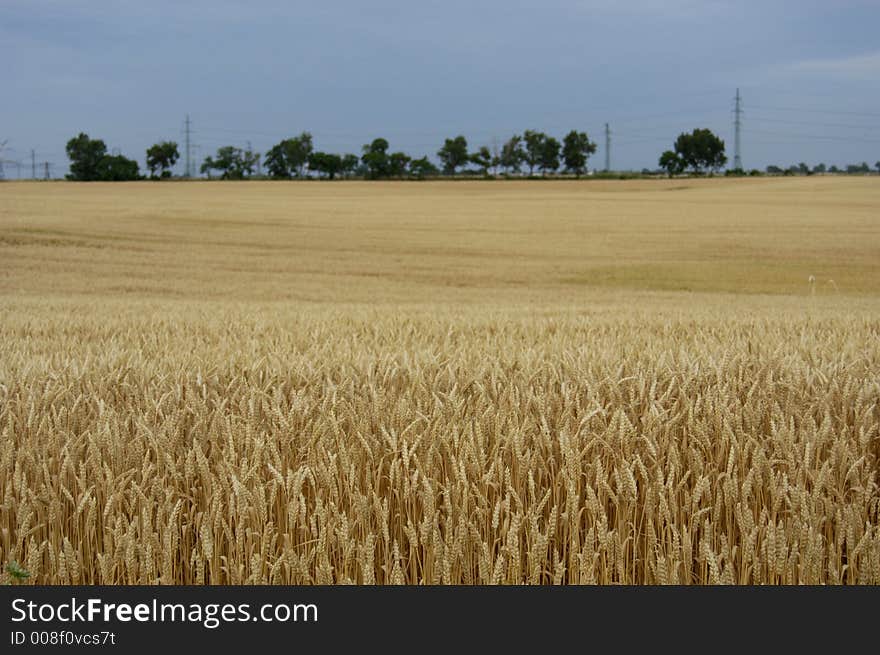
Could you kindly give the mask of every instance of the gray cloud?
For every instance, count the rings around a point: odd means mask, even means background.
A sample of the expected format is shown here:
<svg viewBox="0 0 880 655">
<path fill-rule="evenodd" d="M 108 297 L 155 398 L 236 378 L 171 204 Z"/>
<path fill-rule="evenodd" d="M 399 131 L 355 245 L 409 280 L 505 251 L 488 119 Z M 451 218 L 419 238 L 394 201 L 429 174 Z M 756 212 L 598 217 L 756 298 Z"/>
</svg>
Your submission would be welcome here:
<svg viewBox="0 0 880 655">
<path fill-rule="evenodd" d="M 300 2 L 160 1 L 5 0 L 0 8 L 0 48 L 9 100 L 0 106 L 0 138 L 9 138 L 22 153 L 32 147 L 63 164 L 63 147 L 68 137 L 84 129 L 142 160 L 144 148 L 157 138 L 179 139 L 183 114 L 192 114 L 202 155 L 227 142 L 265 148 L 284 136 L 308 128 L 321 148 L 351 151 L 380 133 L 413 154 L 435 153 L 444 137 L 463 132 L 475 146 L 532 127 L 560 134 L 572 128 L 585 129 L 602 145 L 601 128 L 610 121 L 614 134 L 613 164 L 627 168 L 651 167 L 678 132 L 698 126 L 714 129 L 732 144 L 731 99 L 737 85 L 743 88 L 747 108 L 744 157 L 747 165 L 822 160 L 841 163 L 871 158 L 880 135 L 867 121 L 861 140 L 833 127 L 835 109 L 872 111 L 878 104 L 876 35 L 880 6 L 864 2 L 700 2 L 693 0 L 470 2 L 337 1 L 320 4 Z"/>
</svg>

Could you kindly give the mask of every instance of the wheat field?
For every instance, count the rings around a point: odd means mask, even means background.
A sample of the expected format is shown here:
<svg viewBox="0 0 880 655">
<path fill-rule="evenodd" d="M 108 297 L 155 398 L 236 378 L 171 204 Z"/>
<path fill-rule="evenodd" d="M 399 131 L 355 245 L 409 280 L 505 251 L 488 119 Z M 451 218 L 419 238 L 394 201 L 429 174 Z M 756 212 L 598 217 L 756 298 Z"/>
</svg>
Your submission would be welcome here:
<svg viewBox="0 0 880 655">
<path fill-rule="evenodd" d="M 141 183 L 127 184 L 3 183 L 0 192 L 0 560 L 20 562 L 36 584 L 880 584 L 880 182 L 875 178 L 452 183 Z"/>
</svg>

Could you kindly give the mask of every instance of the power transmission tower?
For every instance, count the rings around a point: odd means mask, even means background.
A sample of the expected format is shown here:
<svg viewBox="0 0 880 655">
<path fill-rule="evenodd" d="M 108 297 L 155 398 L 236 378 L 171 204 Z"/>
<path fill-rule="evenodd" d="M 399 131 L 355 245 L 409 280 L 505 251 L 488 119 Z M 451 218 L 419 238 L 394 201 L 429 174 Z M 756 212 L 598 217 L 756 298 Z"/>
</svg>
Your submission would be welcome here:
<svg viewBox="0 0 880 655">
<path fill-rule="evenodd" d="M 191 123 L 189 115 L 187 113 L 185 120 L 185 168 L 184 177 L 188 178 L 192 176 L 191 151 L 191 141 L 190 137 L 191 131 Z"/>
<path fill-rule="evenodd" d="M 605 171 L 609 172 L 611 168 L 611 133 L 609 123 L 605 123 Z"/>
<path fill-rule="evenodd" d="M 44 171 L 44 179 L 46 180 L 50 180 L 51 178 L 50 173 L 50 169 L 51 163 L 47 161 L 43 161 Z"/>
<path fill-rule="evenodd" d="M 32 175 L 32 179 L 36 179 L 36 168 L 35 153 L 34 149 L 31 149 L 31 153 Z"/>
<path fill-rule="evenodd" d="M 741 148 L 742 109 L 740 91 L 738 87 L 736 91 L 734 114 L 735 138 L 734 163 L 734 170 L 742 170 Z"/>
</svg>

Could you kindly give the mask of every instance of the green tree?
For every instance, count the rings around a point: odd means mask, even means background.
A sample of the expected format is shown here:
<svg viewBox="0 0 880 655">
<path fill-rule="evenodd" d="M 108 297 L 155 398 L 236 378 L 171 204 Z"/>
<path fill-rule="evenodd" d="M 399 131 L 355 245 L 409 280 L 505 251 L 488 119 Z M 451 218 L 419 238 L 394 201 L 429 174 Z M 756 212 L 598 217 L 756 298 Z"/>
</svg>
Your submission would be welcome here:
<svg viewBox="0 0 880 655">
<path fill-rule="evenodd" d="M 67 179 L 77 181 L 120 181 L 137 180 L 140 176 L 137 162 L 120 155 L 108 155 L 106 146 L 103 140 L 89 138 L 87 134 L 82 133 L 71 139 L 66 143 L 66 151 L 71 162 L 70 169 Z"/>
<path fill-rule="evenodd" d="M 525 154 L 524 159 L 529 168 L 529 176 L 533 175 L 535 167 L 540 166 L 543 154 L 544 143 L 547 139 L 546 133 L 530 130 L 526 130 L 523 135 L 524 149 Z"/>
<path fill-rule="evenodd" d="M 875 163 L 875 167 L 880 173 L 880 161 L 878 161 Z"/>
<path fill-rule="evenodd" d="M 686 165 L 682 158 L 675 152 L 670 150 L 667 150 L 660 155 L 659 162 L 659 166 L 665 170 L 670 177 L 680 174 L 685 170 Z"/>
<path fill-rule="evenodd" d="M 590 155 L 594 154 L 597 149 L 597 145 L 590 141 L 587 133 L 573 130 L 564 137 L 562 153 L 565 169 L 579 176 L 586 172 L 587 164 Z"/>
<path fill-rule="evenodd" d="M 508 172 L 518 173 L 527 156 L 523 146 L 522 136 L 514 135 L 502 147 L 499 160 L 500 165 Z"/>
<path fill-rule="evenodd" d="M 437 155 L 443 164 L 444 172 L 454 176 L 458 168 L 468 163 L 469 159 L 467 142 L 464 136 L 460 135 L 452 139 L 446 138 L 443 147 L 438 151 Z"/>
<path fill-rule="evenodd" d="M 675 142 L 674 149 L 686 166 L 698 174 L 706 170 L 716 171 L 726 164 L 725 146 L 724 141 L 707 129 L 693 129 L 691 134 L 683 133 L 679 135 Z"/>
<path fill-rule="evenodd" d="M 366 177 L 369 179 L 380 179 L 388 177 L 389 173 L 389 157 L 387 153 L 389 146 L 388 140 L 381 138 L 376 138 L 369 144 L 363 146 L 363 153 L 361 160 L 366 169 Z"/>
<path fill-rule="evenodd" d="M 157 177 L 156 173 L 159 172 L 158 177 L 165 178 L 170 177 L 171 173 L 170 170 L 179 158 L 178 144 L 174 142 L 163 141 L 154 145 L 147 149 L 146 153 L 147 157 L 147 165 L 150 171 L 150 175 L 153 179 Z"/>
<path fill-rule="evenodd" d="M 137 162 L 121 155 L 105 155 L 101 160 L 99 167 L 99 179 L 105 181 L 130 181 L 139 179 L 139 167 Z"/>
<path fill-rule="evenodd" d="M 411 157 L 402 152 L 394 152 L 389 155 L 388 162 L 388 173 L 390 177 L 398 178 L 402 178 L 406 176 L 408 171 L 408 167 L 411 161 Z"/>
<path fill-rule="evenodd" d="M 560 167 L 560 155 L 561 145 L 558 140 L 552 137 L 546 137 L 541 146 L 539 165 L 543 175 L 548 172 L 554 172 Z"/>
<path fill-rule="evenodd" d="M 67 179 L 77 181 L 93 181 L 101 179 L 101 161 L 106 156 L 107 148 L 103 140 L 97 139 L 91 139 L 86 133 L 81 133 L 75 137 L 69 140 L 66 145 L 67 155 L 71 162 L 70 167 L 70 172 L 66 175 Z"/>
<path fill-rule="evenodd" d="M 286 160 L 292 173 L 300 177 L 304 174 L 304 169 L 313 150 L 313 140 L 312 135 L 308 132 L 304 131 L 298 136 L 285 140 L 284 147 Z"/>
<path fill-rule="evenodd" d="M 493 165 L 494 159 L 490 150 L 487 146 L 481 146 L 477 152 L 470 155 L 470 162 L 477 166 L 483 176 L 487 176 L 489 174 L 489 170 Z"/>
<path fill-rule="evenodd" d="M 847 166 L 846 171 L 849 174 L 855 174 L 868 173 L 870 172 L 870 168 L 866 162 L 862 162 L 861 164 L 852 164 Z"/>
<path fill-rule="evenodd" d="M 412 160 L 409 165 L 409 174 L 417 179 L 424 179 L 428 177 L 433 177 L 439 174 L 439 169 L 429 160 L 427 156 L 421 158 Z"/>
<path fill-rule="evenodd" d="M 220 172 L 221 179 L 240 180 L 252 175 L 259 160 L 259 154 L 254 152 L 249 149 L 245 150 L 232 146 L 226 146 L 218 148 L 216 157 L 207 157 L 201 167 L 201 172 L 211 176 L 211 171 L 216 170 Z"/>
<path fill-rule="evenodd" d="M 814 174 L 818 174 L 825 173 L 827 169 L 826 170 L 826 165 L 823 163 L 821 163 L 815 166 L 814 165 L 813 172 Z"/>
<path fill-rule="evenodd" d="M 345 176 L 351 176 L 356 172 L 360 164 L 360 160 L 358 156 L 350 153 L 342 156 L 341 163 L 342 167 L 340 172 Z"/>
<path fill-rule="evenodd" d="M 264 160 L 264 164 L 270 177 L 278 179 L 289 179 L 293 175 L 285 153 L 284 146 L 284 141 L 271 147 L 266 153 Z"/>
<path fill-rule="evenodd" d="M 217 149 L 215 157 L 209 156 L 205 158 L 200 168 L 201 173 L 207 174 L 209 178 L 212 177 L 211 171 L 215 170 L 220 171 L 222 179 L 228 179 L 234 175 L 234 162 L 236 155 L 237 148 L 233 146 L 224 146 Z"/>
<path fill-rule="evenodd" d="M 313 150 L 313 142 L 312 135 L 308 132 L 303 132 L 298 136 L 282 140 L 267 151 L 264 161 L 270 176 L 277 178 L 289 178 L 293 176 L 303 177 L 305 167 Z"/>
<path fill-rule="evenodd" d="M 242 177 L 250 177 L 254 172 L 260 161 L 260 154 L 249 148 L 241 152 L 241 164 Z"/>
<path fill-rule="evenodd" d="M 317 172 L 332 180 L 343 171 L 343 160 L 341 156 L 337 154 L 318 152 L 314 152 L 310 154 L 308 162 L 309 168 Z"/>
</svg>

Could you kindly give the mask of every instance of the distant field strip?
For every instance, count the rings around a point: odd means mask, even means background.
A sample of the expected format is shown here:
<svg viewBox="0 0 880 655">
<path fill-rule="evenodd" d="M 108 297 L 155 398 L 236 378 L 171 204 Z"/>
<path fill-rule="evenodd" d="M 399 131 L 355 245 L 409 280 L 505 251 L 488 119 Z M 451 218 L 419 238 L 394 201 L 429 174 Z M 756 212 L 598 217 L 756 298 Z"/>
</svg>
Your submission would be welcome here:
<svg viewBox="0 0 880 655">
<path fill-rule="evenodd" d="M 809 294 L 808 278 L 815 275 L 819 294 L 876 295 L 880 285 L 880 237 L 877 223 L 880 183 L 877 178 L 804 178 L 799 179 L 608 182 L 314 183 L 157 183 L 109 184 L 10 183 L 0 186 L 0 293 L 146 294 L 157 297 L 368 302 L 471 301 L 552 297 L 567 302 L 592 289 L 753 294 Z"/>
</svg>

